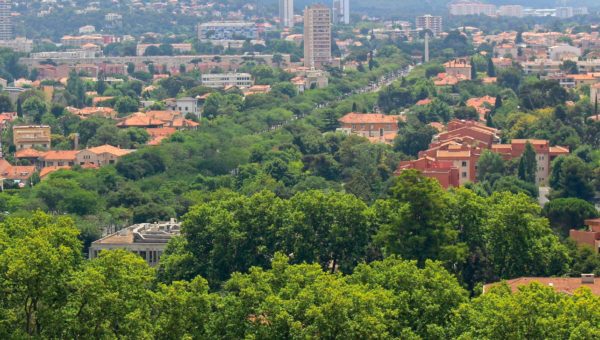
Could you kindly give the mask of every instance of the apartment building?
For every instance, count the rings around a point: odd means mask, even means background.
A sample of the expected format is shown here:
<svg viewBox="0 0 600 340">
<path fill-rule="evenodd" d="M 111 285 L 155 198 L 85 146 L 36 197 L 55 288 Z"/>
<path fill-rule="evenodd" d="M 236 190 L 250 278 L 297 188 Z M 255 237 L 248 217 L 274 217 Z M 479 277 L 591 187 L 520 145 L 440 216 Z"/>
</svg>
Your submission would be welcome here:
<svg viewBox="0 0 600 340">
<path fill-rule="evenodd" d="M 569 237 L 575 241 L 579 245 L 585 245 L 589 246 L 593 248 L 596 253 L 600 252 L 600 219 L 589 219 L 584 221 L 586 228 L 585 230 L 571 229 L 569 233 Z M 580 227 L 578 226 L 572 226 L 575 227 Z"/>
<path fill-rule="evenodd" d="M 464 1 L 460 2 L 449 4 L 449 10 L 451 15 L 458 16 L 473 15 L 477 15 L 496 16 L 496 6 L 491 4 L 487 4 L 476 2 Z"/>
<path fill-rule="evenodd" d="M 346 25 L 350 24 L 350 0 L 333 0 L 333 22 Z"/>
<path fill-rule="evenodd" d="M 225 21 L 221 22 L 211 22 L 203 23 L 198 25 L 198 40 L 235 40 L 258 39 L 258 31 L 257 26 L 254 22 L 234 21 Z"/>
<path fill-rule="evenodd" d="M 0 0 L 0 40 L 5 41 L 13 39 L 13 29 L 11 17 L 11 6 L 12 0 Z"/>
<path fill-rule="evenodd" d="M 157 266 L 161 257 L 166 248 L 168 242 L 172 237 L 180 235 L 180 230 L 181 224 L 172 218 L 169 222 L 146 223 L 136 224 L 116 232 L 93 242 L 89 249 L 89 258 L 93 259 L 99 256 L 100 252 L 107 250 L 123 249 L 134 253 L 142 257 L 150 266 Z"/>
<path fill-rule="evenodd" d="M 500 6 L 498 9 L 498 16 L 514 17 L 518 17 L 520 18 L 524 16 L 523 6 L 519 5 L 503 5 L 505 6 Z"/>
<path fill-rule="evenodd" d="M 463 78 L 471 81 L 471 67 L 470 60 L 463 58 L 458 58 L 448 62 L 443 65 L 445 68 L 447 74 L 451 76 Z"/>
<path fill-rule="evenodd" d="M 285 28 L 294 28 L 294 0 L 279 0 L 279 13 L 280 25 Z"/>
<path fill-rule="evenodd" d="M 13 142 L 17 150 L 29 148 L 49 148 L 51 145 L 51 131 L 50 126 L 44 125 L 25 125 L 21 126 L 13 126 Z"/>
<path fill-rule="evenodd" d="M 323 5 L 313 5 L 306 8 L 304 14 L 304 66 L 312 68 L 319 68 L 327 64 L 331 63 L 332 59 L 331 49 L 332 45 L 331 39 L 331 12 L 329 8 Z"/>
<path fill-rule="evenodd" d="M 431 31 L 434 36 L 439 36 L 443 32 L 442 21 L 442 16 L 433 16 L 428 14 L 426 15 L 416 17 L 416 26 L 417 30 L 423 30 L 427 29 Z"/>
<path fill-rule="evenodd" d="M 254 85 L 254 81 L 251 74 L 245 73 L 223 73 L 221 74 L 202 74 L 201 79 L 202 85 L 207 87 L 214 88 L 222 88 L 230 86 L 235 86 L 241 88 L 245 88 Z"/>
</svg>

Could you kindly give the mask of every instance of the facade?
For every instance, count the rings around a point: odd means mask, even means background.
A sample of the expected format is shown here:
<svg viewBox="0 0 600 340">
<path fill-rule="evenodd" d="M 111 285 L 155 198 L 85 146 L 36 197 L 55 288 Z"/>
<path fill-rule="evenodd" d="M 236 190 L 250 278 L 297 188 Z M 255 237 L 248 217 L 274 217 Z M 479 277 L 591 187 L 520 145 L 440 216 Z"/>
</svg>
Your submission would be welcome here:
<svg viewBox="0 0 600 340">
<path fill-rule="evenodd" d="M 77 155 L 79 151 L 75 150 L 51 150 L 44 153 L 39 157 L 38 161 L 39 167 L 67 166 L 71 166 L 75 165 Z"/>
<path fill-rule="evenodd" d="M 589 219 L 584 222 L 587 227 L 587 230 L 583 230 L 571 229 L 569 233 L 569 237 L 575 241 L 579 245 L 585 245 L 589 246 L 593 248 L 595 252 L 600 253 L 600 219 Z"/>
<path fill-rule="evenodd" d="M 294 27 L 294 0 L 279 0 L 279 17 L 281 26 L 286 28 L 290 28 Z"/>
<path fill-rule="evenodd" d="M 523 66 L 523 70 L 525 74 L 556 74 L 561 72 L 560 67 L 562 63 L 560 61 L 556 61 L 544 59 L 537 59 L 539 60 L 525 62 L 521 64 Z"/>
<path fill-rule="evenodd" d="M 4 41 L 13 40 L 13 30 L 11 16 L 11 0 L 0 0 L 0 40 Z"/>
<path fill-rule="evenodd" d="M 442 21 L 442 16 L 423 15 L 425 16 L 420 16 L 416 17 L 416 26 L 417 30 L 423 30 L 427 29 L 431 31 L 434 36 L 439 36 L 443 32 Z"/>
<path fill-rule="evenodd" d="M 498 16 L 517 17 L 524 17 L 523 6 L 519 5 L 506 5 L 504 6 L 500 6 L 498 9 Z"/>
<path fill-rule="evenodd" d="M 400 162 L 394 174 L 398 175 L 403 171 L 411 169 L 417 170 L 426 177 L 436 179 L 444 189 L 460 186 L 459 177 L 459 171 L 452 162 L 442 161 L 438 161 L 430 157 L 423 157 L 416 160 Z"/>
<path fill-rule="evenodd" d="M 496 16 L 496 7 L 495 5 L 479 3 L 480 2 L 460 2 L 458 3 L 453 3 L 449 5 L 449 10 L 451 15 L 459 16 L 470 15 L 477 15 Z"/>
<path fill-rule="evenodd" d="M 8 48 L 11 49 L 16 52 L 27 53 L 31 52 L 33 48 L 33 41 L 22 37 L 17 37 L 17 38 L 9 40 L 0 40 L 0 47 Z"/>
<path fill-rule="evenodd" d="M 106 250 L 125 249 L 141 256 L 149 265 L 154 266 L 158 265 L 160 258 L 166 247 L 168 242 L 172 237 L 180 235 L 180 228 L 181 224 L 172 218 L 169 222 L 147 223 L 136 224 L 131 226 L 93 242 L 89 249 L 89 258 L 92 259 L 98 257 L 100 252 Z"/>
<path fill-rule="evenodd" d="M 178 111 L 184 116 L 188 114 L 192 114 L 197 116 L 200 117 L 200 111 L 198 106 L 198 102 L 196 98 L 186 97 L 182 97 L 184 98 L 178 98 L 176 101 L 176 110 Z"/>
<path fill-rule="evenodd" d="M 350 0 L 333 0 L 333 22 L 339 24 L 343 24 L 347 25 L 350 24 Z"/>
<path fill-rule="evenodd" d="M 582 52 L 581 48 L 564 44 L 560 45 L 553 46 L 549 48 L 549 55 L 550 59 L 554 61 L 573 60 L 577 61 L 580 56 L 581 58 Z"/>
<path fill-rule="evenodd" d="M 193 51 L 192 44 L 188 43 L 174 43 L 172 44 L 168 44 L 174 49 L 172 50 L 181 53 L 188 53 Z M 136 48 L 136 55 L 139 56 L 144 56 L 145 53 L 147 49 L 151 46 L 159 47 L 162 44 L 138 44 Z"/>
<path fill-rule="evenodd" d="M 331 12 L 329 8 L 323 5 L 313 5 L 306 8 L 304 14 L 304 66 L 311 68 L 319 68 L 327 64 L 331 63 L 332 59 L 331 49 L 332 45 L 331 26 Z"/>
<path fill-rule="evenodd" d="M 203 23 L 198 25 L 198 36 L 199 40 L 235 40 L 258 39 L 258 32 L 256 24 L 252 22 L 234 21 L 228 21 L 224 22 L 213 22 Z"/>
<path fill-rule="evenodd" d="M 469 60 L 465 58 L 459 58 L 448 62 L 443 65 L 445 68 L 447 74 L 451 76 L 458 77 L 468 80 L 471 80 L 471 65 Z"/>
<path fill-rule="evenodd" d="M 352 112 L 347 114 L 338 120 L 341 126 L 338 130 L 347 133 L 357 134 L 370 139 L 375 142 L 377 141 L 386 143 L 393 140 L 396 136 L 399 130 L 398 123 L 402 120 L 402 116 L 396 115 L 388 115 L 373 113 L 366 114 Z"/>
<path fill-rule="evenodd" d="M 105 40 L 103 36 L 98 34 L 93 35 L 69 36 L 65 36 L 61 38 L 61 44 L 65 46 L 77 47 L 81 47 L 88 44 L 92 44 L 102 46 L 105 44 Z"/>
<path fill-rule="evenodd" d="M 201 79 L 202 85 L 207 87 L 214 88 L 222 88 L 230 86 L 235 86 L 241 88 L 249 87 L 255 84 L 250 73 L 227 73 L 225 74 L 202 74 Z"/>
<path fill-rule="evenodd" d="M 16 148 L 18 150 L 29 148 L 49 148 L 51 145 L 51 131 L 50 126 L 44 125 L 27 125 L 25 126 L 13 126 L 13 141 Z"/>
<path fill-rule="evenodd" d="M 99 167 L 111 164 L 115 164 L 117 160 L 121 157 L 135 151 L 134 150 L 122 149 L 106 144 L 108 145 L 104 145 L 90 148 L 79 151 L 76 151 L 74 160 L 75 164 L 82 165 L 90 165 Z"/>
</svg>

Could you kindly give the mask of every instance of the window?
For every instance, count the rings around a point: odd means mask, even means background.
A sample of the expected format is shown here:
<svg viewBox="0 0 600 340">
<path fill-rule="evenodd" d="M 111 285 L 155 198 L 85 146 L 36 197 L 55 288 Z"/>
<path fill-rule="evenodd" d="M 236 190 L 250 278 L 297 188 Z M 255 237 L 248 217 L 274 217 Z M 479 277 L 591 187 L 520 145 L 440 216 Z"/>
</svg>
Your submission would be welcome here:
<svg viewBox="0 0 600 340">
<path fill-rule="evenodd" d="M 466 161 L 462 161 L 462 167 L 466 167 L 467 166 L 467 162 Z"/>
<path fill-rule="evenodd" d="M 467 177 L 467 172 L 462 172 L 462 177 L 465 178 Z"/>
</svg>

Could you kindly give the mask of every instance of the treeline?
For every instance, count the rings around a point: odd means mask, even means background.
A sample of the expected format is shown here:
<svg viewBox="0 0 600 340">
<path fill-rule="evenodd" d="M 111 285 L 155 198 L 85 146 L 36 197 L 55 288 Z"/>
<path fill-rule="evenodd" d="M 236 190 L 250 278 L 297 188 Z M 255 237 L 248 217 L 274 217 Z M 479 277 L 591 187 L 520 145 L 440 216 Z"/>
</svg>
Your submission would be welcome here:
<svg viewBox="0 0 600 340">
<path fill-rule="evenodd" d="M 571 297 L 535 283 L 512 294 L 508 287 L 501 286 L 473 299 L 443 262 L 420 260 L 408 261 L 394 255 L 368 263 L 352 264 L 352 257 L 361 256 L 360 252 L 338 255 L 345 272 L 330 273 L 336 248 L 325 245 L 329 241 L 349 242 L 359 229 L 370 223 L 367 217 L 382 219 L 369 214 L 369 208 L 351 196 L 307 192 L 289 201 L 278 201 L 266 193 L 244 198 L 233 195 L 219 206 L 199 205 L 184 220 L 185 239 L 200 249 L 194 253 L 170 253 L 165 263 L 204 263 L 204 270 L 228 266 L 231 256 L 248 257 L 242 266 L 259 265 L 232 274 L 216 287 L 194 273 L 199 267 L 192 265 L 178 267 L 191 279 L 164 283 L 157 279 L 155 270 L 137 255 L 124 251 L 106 251 L 94 260 L 83 261 L 77 227 L 69 217 L 54 217 L 38 212 L 26 218 L 10 217 L 0 224 L 0 336 L 7 338 L 189 338 L 197 339 L 266 338 L 353 338 L 376 339 L 485 338 L 495 339 L 518 338 L 594 338 L 600 334 L 599 298 L 584 287 Z M 495 228 L 481 235 L 491 237 L 490 243 L 499 241 L 494 235 L 504 235 L 491 256 L 496 268 L 503 268 L 506 275 L 514 270 L 528 270 L 532 273 L 568 266 L 566 257 L 554 257 L 562 248 L 552 236 L 539 235 L 550 231 L 533 211 L 534 203 L 524 201 L 524 196 L 499 195 L 491 202 L 483 202 L 483 207 L 492 204 L 489 226 Z M 404 188 L 399 182 L 391 199 L 378 203 L 388 208 L 386 218 L 400 221 L 416 207 L 404 201 L 413 190 Z M 265 243 L 285 234 L 288 224 L 274 222 L 277 218 L 290 220 L 299 250 L 289 254 L 273 253 Z M 413 231 L 406 229 L 407 233 L 388 241 L 389 254 L 402 253 L 403 243 L 434 245 L 436 235 L 408 235 Z M 467 190 L 452 193 L 457 206 L 470 206 L 455 214 L 466 221 L 487 221 L 466 212 L 476 212 L 474 201 L 464 205 L 458 201 L 471 197 Z M 236 201 L 242 205 L 230 213 L 223 208 Z M 328 227 L 318 235 L 312 234 L 311 225 Z M 310 259 L 320 252 L 326 268 Z M 286 204 L 292 216 L 276 216 Z M 301 238 L 308 235 L 315 244 L 304 247 Z M 432 232 L 438 236 L 449 231 L 441 227 Z M 298 229 L 296 220 L 303 222 L 307 234 Z M 353 230 L 346 229 L 352 219 L 358 220 Z M 454 235 L 464 239 L 467 227 L 464 232 L 455 230 Z M 201 237 L 203 228 L 214 237 Z M 439 197 L 437 205 L 450 197 Z M 547 260 L 554 260 L 554 266 L 548 266 Z M 204 218 L 205 228 L 197 223 Z M 213 247 L 213 252 L 203 252 L 208 247 Z M 158 269 L 159 279 L 165 266 Z M 396 223 L 388 222 L 388 231 Z M 245 223 L 236 225 L 243 216 Z M 244 249 L 244 244 L 257 246 Z M 198 255 L 211 257 L 202 260 Z"/>
<path fill-rule="evenodd" d="M 587 271 L 592 272 L 600 270 L 596 265 L 599 257 L 569 244 L 563 244 L 554 233 L 537 203 L 525 194 L 496 193 L 486 198 L 478 196 L 467 189 L 443 190 L 435 180 L 424 177 L 415 171 L 405 171 L 396 179 L 386 198 L 377 200 L 369 206 L 352 195 L 333 192 L 308 191 L 299 193 L 288 199 L 282 199 L 270 192 L 260 192 L 249 197 L 229 191 L 219 191 L 204 198 L 205 202 L 193 207 L 183 218 L 183 237 L 177 238 L 170 243 L 161 262 L 158 275 L 162 281 L 189 280 L 198 275 L 204 276 L 212 287 L 218 287 L 234 272 L 247 272 L 252 266 L 268 267 L 275 252 L 282 252 L 289 255 L 291 263 L 318 263 L 324 271 L 351 273 L 357 264 L 394 256 L 414 260 L 422 266 L 428 260 L 439 260 L 466 287 L 474 291 L 479 283 L 524 276 L 576 275 Z M 580 216 L 572 222 L 580 226 L 586 216 Z"/>
</svg>

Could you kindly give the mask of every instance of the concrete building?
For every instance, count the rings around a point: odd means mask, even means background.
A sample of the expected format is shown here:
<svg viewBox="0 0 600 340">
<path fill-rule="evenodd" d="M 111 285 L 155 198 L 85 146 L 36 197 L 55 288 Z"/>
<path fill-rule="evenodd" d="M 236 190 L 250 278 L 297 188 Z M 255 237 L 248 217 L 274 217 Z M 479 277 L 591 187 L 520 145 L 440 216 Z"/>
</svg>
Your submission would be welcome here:
<svg viewBox="0 0 600 340">
<path fill-rule="evenodd" d="M 17 38 L 10 40 L 0 40 L 0 47 L 8 48 L 11 49 L 16 52 L 27 53 L 31 52 L 33 48 L 33 41 L 25 38 L 23 37 L 17 37 Z"/>
<path fill-rule="evenodd" d="M 304 66 L 312 68 L 319 68 L 332 62 L 332 58 L 331 49 L 332 45 L 331 26 L 331 12 L 329 8 L 323 5 L 313 5 L 305 8 L 304 17 Z"/>
<path fill-rule="evenodd" d="M 201 74 L 201 81 L 202 85 L 207 87 L 214 88 L 222 88 L 230 86 L 235 86 L 241 88 L 249 87 L 255 84 L 250 73 L 225 73 L 223 74 Z"/>
<path fill-rule="evenodd" d="M 135 151 L 136 150 L 123 149 L 106 144 L 99 146 L 86 149 L 80 151 L 76 151 L 74 163 L 80 165 L 90 165 L 99 167 L 111 164 L 115 164 L 119 158 Z"/>
<path fill-rule="evenodd" d="M 402 116 L 396 115 L 388 115 L 373 113 L 366 114 L 362 113 L 351 112 L 342 117 L 338 120 L 341 126 L 338 130 L 348 134 L 356 134 L 368 138 L 372 141 L 385 142 L 393 141 L 397 134 L 399 129 L 398 123 L 402 120 Z"/>
<path fill-rule="evenodd" d="M 439 36 L 443 32 L 442 21 L 442 16 L 433 16 L 428 14 L 426 15 L 416 17 L 416 26 L 417 30 L 423 30 L 427 29 L 431 31 L 434 36 Z"/>
<path fill-rule="evenodd" d="M 333 0 L 333 23 L 339 24 L 343 24 L 347 25 L 350 24 L 350 0 Z"/>
<path fill-rule="evenodd" d="M 467 80 L 471 80 L 471 65 L 469 60 L 465 58 L 458 58 L 448 62 L 443 65 L 445 68 L 447 74 L 451 76 L 463 78 Z"/>
<path fill-rule="evenodd" d="M 491 4 L 485 4 L 473 1 L 460 1 L 449 5 L 449 10 L 451 15 L 459 16 L 470 15 L 477 15 L 496 16 L 496 6 Z"/>
<path fill-rule="evenodd" d="M 200 118 L 200 111 L 198 105 L 198 101 L 196 98 L 186 97 L 181 97 L 183 98 L 178 98 L 176 101 L 176 111 L 180 112 L 180 113 L 184 116 L 188 114 L 192 114 Z"/>
<path fill-rule="evenodd" d="M 411 169 L 414 169 L 420 172 L 425 177 L 436 179 L 444 189 L 460 186 L 459 174 L 459 170 L 452 162 L 446 161 L 438 161 L 430 157 L 423 157 L 416 160 L 400 162 L 394 174 L 398 175 L 403 171 Z"/>
<path fill-rule="evenodd" d="M 44 125 L 25 125 L 23 126 L 13 126 L 13 141 L 17 151 L 26 148 L 49 148 L 51 145 L 51 131 L 50 126 Z"/>
<path fill-rule="evenodd" d="M 518 5 L 503 5 L 505 6 L 500 6 L 498 9 L 498 15 L 500 16 L 515 17 L 519 17 L 519 18 L 524 16 L 523 7 L 524 6 Z"/>
<path fill-rule="evenodd" d="M 573 9 L 572 7 L 560 7 L 556 8 L 556 17 L 562 19 L 570 18 L 574 16 Z"/>
<path fill-rule="evenodd" d="M 68 35 L 61 38 L 61 44 L 64 46 L 77 47 L 81 47 L 88 44 L 92 44 L 100 46 L 105 46 L 105 39 L 102 35 L 96 34 L 91 35 L 71 36 Z"/>
<path fill-rule="evenodd" d="M 180 230 L 181 224 L 172 218 L 169 222 L 147 223 L 136 224 L 131 226 L 93 242 L 89 249 L 89 258 L 92 259 L 98 257 L 101 251 L 108 250 L 122 249 L 130 251 L 141 256 L 150 266 L 157 266 L 168 242 L 172 237 L 180 235 Z"/>
<path fill-rule="evenodd" d="M 0 0 L 0 40 L 13 40 L 13 29 L 11 17 L 11 6 L 12 0 Z"/>
<path fill-rule="evenodd" d="M 279 13 L 280 25 L 285 28 L 290 28 L 294 27 L 294 0 L 279 0 Z"/>
<path fill-rule="evenodd" d="M 210 40 L 235 40 L 258 39 L 258 32 L 256 24 L 252 22 L 234 21 L 225 21 L 223 22 L 213 22 L 203 23 L 198 25 L 198 39 L 203 41 Z"/>
<path fill-rule="evenodd" d="M 565 44 L 553 46 L 549 48 L 549 55 L 550 59 L 554 61 L 573 60 L 577 61 L 579 57 L 581 57 L 582 53 L 581 48 Z"/>
</svg>

